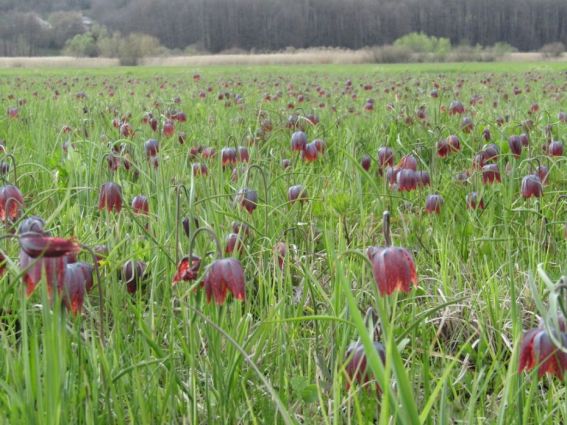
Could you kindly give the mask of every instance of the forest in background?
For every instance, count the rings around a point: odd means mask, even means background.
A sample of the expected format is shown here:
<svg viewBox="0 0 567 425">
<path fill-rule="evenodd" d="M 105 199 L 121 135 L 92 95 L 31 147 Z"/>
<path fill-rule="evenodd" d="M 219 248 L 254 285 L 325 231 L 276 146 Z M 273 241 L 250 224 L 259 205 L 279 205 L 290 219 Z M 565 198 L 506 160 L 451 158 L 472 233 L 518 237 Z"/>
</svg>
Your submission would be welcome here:
<svg viewBox="0 0 567 425">
<path fill-rule="evenodd" d="M 107 37 L 109 50 L 116 46 L 117 37 L 127 38 L 129 34 L 151 36 L 138 49 L 154 49 L 158 46 L 182 53 L 205 52 L 215 53 L 235 49 L 259 51 L 276 51 L 291 47 L 298 48 L 329 46 L 357 49 L 367 46 L 389 45 L 405 34 L 419 32 L 438 37 L 448 38 L 453 45 L 472 45 L 491 46 L 498 42 L 505 42 L 522 51 L 538 50 L 547 43 L 560 42 L 567 43 L 567 1 L 561 0 L 246 0 L 0 0 L 0 55 L 9 56 L 59 54 L 77 34 L 94 39 Z M 88 56 L 105 55 L 99 47 Z"/>
</svg>

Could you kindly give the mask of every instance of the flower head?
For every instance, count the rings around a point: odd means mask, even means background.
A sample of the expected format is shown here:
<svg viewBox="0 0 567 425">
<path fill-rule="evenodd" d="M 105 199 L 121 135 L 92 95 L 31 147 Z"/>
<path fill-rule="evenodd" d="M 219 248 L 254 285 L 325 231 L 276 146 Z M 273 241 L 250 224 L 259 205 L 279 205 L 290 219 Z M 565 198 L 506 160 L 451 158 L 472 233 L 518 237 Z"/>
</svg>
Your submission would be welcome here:
<svg viewBox="0 0 567 425">
<path fill-rule="evenodd" d="M 239 260 L 234 258 L 226 258 L 214 261 L 208 268 L 204 280 L 204 285 L 208 303 L 214 297 L 216 304 L 223 304 L 226 298 L 228 289 L 237 300 L 245 300 L 245 281 L 243 268 Z"/>
</svg>

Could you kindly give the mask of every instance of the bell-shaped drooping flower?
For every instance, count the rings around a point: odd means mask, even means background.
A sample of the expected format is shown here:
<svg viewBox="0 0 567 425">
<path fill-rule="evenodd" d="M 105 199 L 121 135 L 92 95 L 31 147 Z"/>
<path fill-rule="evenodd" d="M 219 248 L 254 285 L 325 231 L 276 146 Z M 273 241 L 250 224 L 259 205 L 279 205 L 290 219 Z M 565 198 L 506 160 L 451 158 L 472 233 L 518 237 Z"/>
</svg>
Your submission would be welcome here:
<svg viewBox="0 0 567 425">
<path fill-rule="evenodd" d="M 466 204 L 468 209 L 484 209 L 485 207 L 484 200 L 479 196 L 477 192 L 471 192 L 467 194 L 466 199 Z"/>
<path fill-rule="evenodd" d="M 288 188 L 288 200 L 291 204 L 292 203 L 299 201 L 303 202 L 307 201 L 308 197 L 308 194 L 306 189 L 301 185 L 295 185 Z"/>
<path fill-rule="evenodd" d="M 522 179 L 521 188 L 521 193 L 524 198 L 536 197 L 540 198 L 543 194 L 543 186 L 539 176 L 535 175 L 527 175 Z"/>
<path fill-rule="evenodd" d="M 230 233 L 226 238 L 225 242 L 225 246 L 224 255 L 232 255 L 235 250 L 235 248 L 239 254 L 241 252 L 244 246 L 244 237 L 237 233 Z"/>
<path fill-rule="evenodd" d="M 538 377 L 542 377 L 547 373 L 557 376 L 559 379 L 563 379 L 567 371 L 567 332 L 558 331 L 555 340 L 561 344 L 562 348 L 557 347 L 547 330 L 542 328 L 536 328 L 526 332 L 523 336 L 520 348 L 519 373 L 524 370 L 529 371 L 536 368 L 538 372 Z"/>
<path fill-rule="evenodd" d="M 450 103 L 448 110 L 450 115 L 464 114 L 465 110 L 464 106 L 460 101 L 456 100 L 455 100 Z"/>
<path fill-rule="evenodd" d="M 16 186 L 8 184 L 0 188 L 0 219 L 3 223 L 8 221 L 13 222 L 19 218 L 24 202 L 23 196 L 20 191 Z"/>
<path fill-rule="evenodd" d="M 77 254 L 81 249 L 80 244 L 75 241 L 76 240 L 47 236 L 37 233 L 30 232 L 19 235 L 20 244 L 22 251 L 32 258 L 47 257 L 58 257 L 70 255 L 73 256 Z"/>
<path fill-rule="evenodd" d="M 482 167 L 482 180 L 483 184 L 492 184 L 501 182 L 501 177 L 499 169 L 497 164 L 487 164 Z"/>
<path fill-rule="evenodd" d="M 417 276 L 415 264 L 411 253 L 405 248 L 391 246 L 389 227 L 389 213 L 387 210 L 384 214 L 384 234 L 386 242 L 386 247 L 377 247 L 373 246 L 368 248 L 367 254 L 371 262 L 373 275 L 381 295 L 389 295 L 395 291 L 409 292 L 412 286 L 417 286 Z"/>
<path fill-rule="evenodd" d="M 257 192 L 255 190 L 244 188 L 238 191 L 235 198 L 235 202 L 239 205 L 247 210 L 251 215 L 257 206 L 258 198 Z"/>
<path fill-rule="evenodd" d="M 71 311 L 74 315 L 81 313 L 84 301 L 85 293 L 93 286 L 93 268 L 89 264 L 76 262 L 78 263 L 67 264 L 65 271 L 63 285 L 63 302 L 66 308 Z"/>
<path fill-rule="evenodd" d="M 237 300 L 241 301 L 245 299 L 245 280 L 243 268 L 239 260 L 235 258 L 217 259 L 208 267 L 204 279 L 204 285 L 208 303 L 214 298 L 217 304 L 224 304 L 228 290 L 230 291 Z"/>
<path fill-rule="evenodd" d="M 18 234 L 21 235 L 27 233 L 34 233 L 44 235 L 48 235 L 44 230 L 45 222 L 41 217 L 35 216 L 31 216 L 21 221 L 18 230 Z"/>
<path fill-rule="evenodd" d="M 146 271 L 146 265 L 143 261 L 128 260 L 123 266 L 121 272 L 121 277 L 122 281 L 126 284 L 127 290 L 130 294 L 134 294 L 138 290 L 141 283 L 145 275 Z"/>
<path fill-rule="evenodd" d="M 347 390 L 351 385 L 352 383 L 365 384 L 371 380 L 372 376 L 371 371 L 368 370 L 367 363 L 367 359 L 363 344 L 360 342 L 353 342 L 347 349 L 345 356 L 347 363 L 345 369 L 348 378 L 347 383 Z M 380 357 L 383 364 L 385 364 L 386 358 L 385 348 L 380 342 L 376 341 L 373 344 L 374 348 Z"/>
<path fill-rule="evenodd" d="M 459 138 L 455 135 L 451 135 L 447 137 L 447 144 L 450 152 L 456 152 L 460 151 L 461 147 Z"/>
<path fill-rule="evenodd" d="M 235 165 L 237 162 L 237 151 L 235 148 L 231 147 L 226 147 L 221 150 L 221 160 L 222 166 L 223 168 L 229 165 Z"/>
<path fill-rule="evenodd" d="M 154 139 L 148 139 L 144 144 L 144 149 L 146 153 L 147 158 L 156 157 L 159 152 L 159 144 L 158 140 Z"/>
<path fill-rule="evenodd" d="M 303 151 L 305 148 L 308 142 L 307 135 L 302 131 L 297 131 L 292 134 L 291 141 L 291 149 L 294 151 Z"/>
<path fill-rule="evenodd" d="M 107 182 L 101 186 L 99 197 L 99 201 L 98 206 L 99 210 L 105 209 L 110 212 L 115 211 L 113 212 L 120 213 L 122 206 L 122 193 L 121 188 L 118 184 L 111 182 Z"/>
<path fill-rule="evenodd" d="M 173 279 L 173 285 L 175 285 L 181 281 L 192 281 L 197 279 L 201 263 L 201 258 L 193 254 L 190 261 L 189 256 L 182 258 L 177 267 L 176 273 Z"/>
<path fill-rule="evenodd" d="M 81 248 L 79 243 L 72 239 L 67 239 L 52 237 L 43 229 L 44 223 L 40 217 L 29 217 L 22 222 L 19 227 L 20 255 L 20 267 L 23 272 L 22 278 L 26 286 L 26 292 L 29 297 L 33 292 L 43 276 L 46 278 L 49 297 L 53 293 L 54 287 L 59 293 L 63 286 L 66 265 L 74 258 Z"/>
<path fill-rule="evenodd" d="M 400 169 L 396 175 L 396 181 L 397 187 L 399 191 L 412 191 L 417 189 L 418 181 L 418 177 L 417 172 L 411 169 Z"/>
<path fill-rule="evenodd" d="M 427 196 L 426 201 L 425 211 L 430 214 L 432 213 L 439 214 L 442 206 L 444 202 L 443 197 L 439 194 L 433 194 Z"/>
<path fill-rule="evenodd" d="M 389 147 L 383 146 L 378 149 L 378 164 L 380 169 L 383 169 L 389 166 L 392 167 L 394 164 L 394 155 L 393 150 Z"/>
<path fill-rule="evenodd" d="M 132 201 L 132 210 L 134 214 L 141 215 L 148 215 L 149 213 L 149 203 L 147 197 L 146 197 L 142 195 L 137 195 L 139 196 L 134 197 Z"/>
<path fill-rule="evenodd" d="M 513 135 L 509 137 L 508 142 L 510 150 L 514 157 L 518 158 L 521 154 L 522 150 L 522 141 L 519 135 Z"/>
<path fill-rule="evenodd" d="M 312 142 L 307 144 L 301 154 L 302 159 L 307 162 L 311 162 L 317 160 L 319 152 L 316 145 Z"/>
</svg>

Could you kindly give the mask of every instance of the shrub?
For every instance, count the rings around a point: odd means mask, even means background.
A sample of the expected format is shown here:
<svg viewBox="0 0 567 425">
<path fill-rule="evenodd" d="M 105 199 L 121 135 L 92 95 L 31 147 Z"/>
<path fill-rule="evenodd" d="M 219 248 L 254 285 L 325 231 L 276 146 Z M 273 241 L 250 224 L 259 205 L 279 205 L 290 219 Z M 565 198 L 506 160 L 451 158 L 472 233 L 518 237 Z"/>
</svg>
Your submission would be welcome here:
<svg viewBox="0 0 567 425">
<path fill-rule="evenodd" d="M 388 45 L 383 46 L 377 46 L 370 49 L 371 53 L 372 59 L 374 63 L 403 63 L 410 62 L 412 58 L 412 54 L 411 50 L 406 47 L 402 46 Z"/>
<path fill-rule="evenodd" d="M 85 33 L 76 35 L 65 43 L 64 53 L 71 56 L 82 57 L 96 57 L 98 54 L 98 49 L 96 41 L 92 33 Z"/>
<path fill-rule="evenodd" d="M 565 45 L 561 42 L 552 42 L 554 43 L 549 43 L 544 45 L 540 50 L 540 53 L 546 58 L 556 58 L 561 56 L 565 51 Z"/>
<path fill-rule="evenodd" d="M 159 53 L 161 47 L 157 38 L 145 34 L 135 33 L 131 33 L 120 41 L 118 57 L 121 65 L 128 66 L 134 66 L 138 64 L 140 59 L 146 56 L 150 56 Z"/>
<path fill-rule="evenodd" d="M 432 53 L 438 55 L 448 54 L 451 49 L 451 43 L 449 39 L 440 37 L 430 36 L 420 32 L 414 32 L 405 35 L 394 42 L 394 46 L 397 47 L 405 48 L 415 53 Z"/>
</svg>

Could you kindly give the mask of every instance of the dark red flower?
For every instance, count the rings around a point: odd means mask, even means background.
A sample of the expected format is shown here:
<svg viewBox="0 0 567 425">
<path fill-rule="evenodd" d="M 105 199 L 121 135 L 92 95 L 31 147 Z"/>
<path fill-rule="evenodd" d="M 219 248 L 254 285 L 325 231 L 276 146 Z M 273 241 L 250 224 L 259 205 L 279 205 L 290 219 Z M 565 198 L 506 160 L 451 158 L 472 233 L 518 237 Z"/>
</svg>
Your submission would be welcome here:
<svg viewBox="0 0 567 425">
<path fill-rule="evenodd" d="M 562 156 L 564 151 L 562 142 L 558 141 L 552 141 L 547 147 L 547 151 L 550 156 Z"/>
<path fill-rule="evenodd" d="M 113 211 L 117 213 L 121 212 L 122 204 L 122 195 L 121 188 L 118 184 L 111 182 L 107 182 L 101 186 L 99 197 L 99 202 L 98 206 L 99 210 L 106 208 L 109 212 Z"/>
<path fill-rule="evenodd" d="M 12 185 L 6 185 L 0 188 L 0 220 L 4 222 L 9 221 L 13 221 L 17 220 L 21 212 L 21 208 L 23 207 L 24 201 L 23 197 L 20 191 L 16 186 Z"/>
<path fill-rule="evenodd" d="M 142 195 L 137 195 L 139 196 L 134 197 L 132 201 L 132 209 L 134 213 L 135 214 L 144 215 L 148 215 L 149 213 L 149 203 L 147 197 L 146 197 Z"/>
<path fill-rule="evenodd" d="M 455 135 L 452 135 L 448 136 L 447 141 L 449 148 L 451 152 L 455 152 L 460 151 L 461 147 L 459 138 Z"/>
<path fill-rule="evenodd" d="M 144 147 L 146 154 L 148 158 L 156 156 L 159 152 L 159 144 L 158 140 L 154 139 L 149 139 L 144 143 Z"/>
<path fill-rule="evenodd" d="M 30 256 L 22 249 L 20 252 L 20 267 L 23 272 L 23 281 L 26 286 L 26 293 L 28 297 L 33 293 L 36 287 L 44 276 L 47 283 L 48 295 L 51 296 L 55 287 L 59 292 L 63 286 L 64 280 L 65 270 L 67 263 L 67 256 L 34 258 Z"/>
<path fill-rule="evenodd" d="M 485 207 L 484 202 L 482 198 L 479 200 L 479 196 L 478 196 L 477 192 L 472 192 L 467 194 L 466 199 L 466 204 L 468 209 L 484 209 Z"/>
<path fill-rule="evenodd" d="M 302 131 L 297 131 L 292 134 L 291 141 L 291 149 L 294 151 L 302 151 L 304 150 L 306 146 L 308 141 L 307 139 L 307 135 Z"/>
<path fill-rule="evenodd" d="M 243 146 L 239 146 L 237 152 L 238 160 L 242 162 L 249 162 L 250 158 L 248 148 L 247 148 Z"/>
<path fill-rule="evenodd" d="M 77 254 L 81 249 L 80 245 L 75 240 L 56 237 L 45 236 L 41 233 L 22 233 L 19 238 L 21 249 L 28 255 L 33 258 L 44 257 L 58 257 Z"/>
<path fill-rule="evenodd" d="M 245 283 L 244 272 L 240 261 L 234 258 L 226 258 L 214 261 L 207 269 L 203 284 L 206 292 L 208 303 L 214 297 L 216 304 L 223 304 L 226 298 L 228 289 L 237 300 L 245 300 Z"/>
<path fill-rule="evenodd" d="M 305 188 L 301 185 L 295 185 L 288 188 L 288 202 L 293 203 L 297 201 L 305 202 L 308 198 L 308 194 Z"/>
<path fill-rule="evenodd" d="M 527 175 L 522 179 L 521 188 L 521 193 L 524 198 L 536 197 L 540 198 L 543 194 L 543 188 L 542 183 L 540 179 L 537 175 Z"/>
<path fill-rule="evenodd" d="M 173 285 L 174 285 L 181 281 L 191 281 L 197 279 L 201 263 L 201 258 L 195 255 L 191 255 L 191 261 L 189 260 L 189 256 L 184 257 L 179 263 L 177 267 L 177 271 L 173 279 Z"/>
<path fill-rule="evenodd" d="M 567 353 L 555 346 L 550 336 L 546 330 L 541 328 L 535 328 L 524 333 L 520 347 L 520 355 L 518 371 L 521 372 L 524 370 L 529 371 L 535 368 L 538 370 L 538 377 L 542 377 L 547 373 L 553 374 L 561 380 L 567 371 Z M 558 341 L 562 344 L 563 350 L 567 350 L 567 333 L 563 332 L 559 332 L 556 336 Z"/>
<path fill-rule="evenodd" d="M 349 345 L 347 349 L 345 357 L 347 362 L 345 369 L 345 371 L 348 377 L 347 385 L 347 389 L 349 389 L 352 383 L 364 384 L 370 381 L 371 375 L 370 371 L 367 368 L 367 359 L 363 344 L 360 342 L 356 342 Z M 385 364 L 386 358 L 385 348 L 380 342 L 376 341 L 373 344 L 376 351 L 380 357 L 383 364 Z"/>
<path fill-rule="evenodd" d="M 409 292 L 412 285 L 417 287 L 417 275 L 414 261 L 412 256 L 409 251 L 404 248 L 398 247 L 368 247 L 367 254 L 372 264 L 373 275 L 381 295 L 389 295 L 396 290 L 404 292 Z"/>
<path fill-rule="evenodd" d="M 397 166 L 398 168 L 403 169 L 409 169 L 415 171 L 417 170 L 417 160 L 413 155 L 409 154 L 402 157 Z"/>
<path fill-rule="evenodd" d="M 173 121 L 169 119 L 167 119 L 164 124 L 163 127 L 162 131 L 164 136 L 167 137 L 172 137 L 175 132 L 175 125 Z"/>
<path fill-rule="evenodd" d="M 482 180 L 483 184 L 487 184 L 500 183 L 501 179 L 500 172 L 497 164 L 487 164 L 482 167 Z"/>
<path fill-rule="evenodd" d="M 455 100 L 454 99 L 449 106 L 449 114 L 451 115 L 462 114 L 466 111 L 463 105 L 460 101 Z"/>
<path fill-rule="evenodd" d="M 409 169 L 400 169 L 396 176 L 396 183 L 399 191 L 411 191 L 417 188 L 418 181 L 418 177 L 416 171 Z"/>
<path fill-rule="evenodd" d="M 499 149 L 497 145 L 495 144 L 489 144 L 484 147 L 483 151 L 484 157 L 485 162 L 495 161 L 497 158 L 499 154 Z"/>
<path fill-rule="evenodd" d="M 126 284 L 128 292 L 132 294 L 136 292 L 144 277 L 146 269 L 146 264 L 141 261 L 128 260 L 122 267 L 121 275 L 122 281 Z"/>
<path fill-rule="evenodd" d="M 537 176 L 540 178 L 541 182 L 541 183 L 545 185 L 546 183 L 549 171 L 548 167 L 544 165 L 541 165 L 537 167 L 536 172 Z"/>
<path fill-rule="evenodd" d="M 208 174 L 208 168 L 205 164 L 197 163 L 193 163 L 192 166 L 193 175 L 196 176 L 207 176 Z"/>
<path fill-rule="evenodd" d="M 235 148 L 231 147 L 226 147 L 221 150 L 221 161 L 223 169 L 225 166 L 230 165 L 236 164 L 237 160 L 237 152 Z"/>
<path fill-rule="evenodd" d="M 364 155 L 361 159 L 361 164 L 362 168 L 366 171 L 370 171 L 369 170 L 371 166 L 371 159 L 369 155 Z"/>
<path fill-rule="evenodd" d="M 311 162 L 317 160 L 318 156 L 318 151 L 316 145 L 312 142 L 313 143 L 308 143 L 305 147 L 303 151 L 301 151 L 301 156 L 303 160 L 307 162 Z"/>
<path fill-rule="evenodd" d="M 529 138 L 528 134 L 524 133 L 523 133 L 518 136 L 523 147 L 528 147 L 529 145 Z"/>
<path fill-rule="evenodd" d="M 426 202 L 425 211 L 428 213 L 432 213 L 439 214 L 444 201 L 442 196 L 438 194 L 427 195 Z"/>
<path fill-rule="evenodd" d="M 322 139 L 316 139 L 311 142 L 311 143 L 315 145 L 316 148 L 318 153 L 322 154 L 325 152 L 326 148 L 326 142 Z"/>
<path fill-rule="evenodd" d="M 235 221 L 235 222 L 232 223 L 232 232 L 238 234 L 243 235 L 241 236 L 245 237 L 249 236 L 251 231 L 249 225 L 245 223 Z"/>
<path fill-rule="evenodd" d="M 430 186 L 431 181 L 429 173 L 426 171 L 417 171 L 416 173 L 417 183 L 417 187 L 420 188 L 427 186 Z"/>
<path fill-rule="evenodd" d="M 154 132 L 157 131 L 158 125 L 158 120 L 154 117 L 153 117 L 149 119 L 149 122 L 148 122 L 151 128 Z"/>
<path fill-rule="evenodd" d="M 449 145 L 447 141 L 447 139 L 442 139 L 437 142 L 437 155 L 442 158 L 447 156 L 449 153 Z"/>
<path fill-rule="evenodd" d="M 465 133 L 470 133 L 474 128 L 474 124 L 471 118 L 469 117 L 464 117 L 461 124 L 461 130 Z"/>
<path fill-rule="evenodd" d="M 30 216 L 22 221 L 18 229 L 18 234 L 22 235 L 23 234 L 32 232 L 37 234 L 48 235 L 44 230 L 44 226 L 45 224 L 43 219 L 37 216 Z"/>
<path fill-rule="evenodd" d="M 509 137 L 508 142 L 511 153 L 517 158 L 521 155 L 522 147 L 522 143 L 520 137 L 516 135 L 513 135 Z"/>
<path fill-rule="evenodd" d="M 243 237 L 241 236 L 237 233 L 231 233 L 226 237 L 226 241 L 225 249 L 224 251 L 225 255 L 231 255 L 234 251 L 236 249 L 240 252 L 242 251 L 243 247 Z"/>
<path fill-rule="evenodd" d="M 251 214 L 256 208 L 258 199 L 257 192 L 247 188 L 243 188 L 245 189 L 240 189 L 237 193 L 235 198 L 235 202 L 245 209 Z"/>
<path fill-rule="evenodd" d="M 66 308 L 72 312 L 75 315 L 79 314 L 82 310 L 85 294 L 92 285 L 92 268 L 90 265 L 83 263 L 73 263 L 66 266 L 63 284 L 63 302 Z"/>
<path fill-rule="evenodd" d="M 394 154 L 391 148 L 382 146 L 378 150 L 378 163 L 380 168 L 382 169 L 388 166 L 393 166 L 394 162 Z"/>
<path fill-rule="evenodd" d="M 216 155 L 216 150 L 212 147 L 204 147 L 201 152 L 202 157 L 206 159 L 210 159 L 215 157 Z"/>
<path fill-rule="evenodd" d="M 134 130 L 129 123 L 125 122 L 120 125 L 120 132 L 121 136 L 126 137 L 130 137 L 134 135 Z"/>
</svg>

